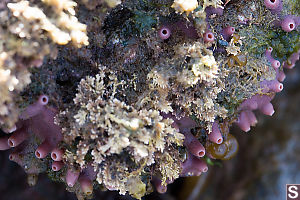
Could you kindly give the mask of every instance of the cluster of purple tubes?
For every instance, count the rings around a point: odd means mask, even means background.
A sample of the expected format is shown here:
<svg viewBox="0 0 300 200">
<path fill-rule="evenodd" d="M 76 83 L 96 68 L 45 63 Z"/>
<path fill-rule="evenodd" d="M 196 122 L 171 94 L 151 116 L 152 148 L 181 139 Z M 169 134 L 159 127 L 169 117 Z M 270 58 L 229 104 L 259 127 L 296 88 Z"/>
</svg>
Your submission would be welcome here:
<svg viewBox="0 0 300 200">
<path fill-rule="evenodd" d="M 58 144 L 62 139 L 61 129 L 54 123 L 54 116 L 58 113 L 54 108 L 47 106 L 48 102 L 48 97 L 45 95 L 41 95 L 38 100 L 38 101 L 33 104 L 28 106 L 22 114 L 21 112 L 20 118 L 17 124 L 16 123 L 16 128 L 9 137 L 7 136 L 1 139 L 0 146 L 0 150 L 5 150 L 10 148 L 14 148 L 13 153 L 11 153 L 9 158 L 22 166 L 23 165 L 22 161 L 18 159 L 23 152 L 24 145 L 20 145 L 27 142 L 25 141 L 30 137 L 32 133 L 42 141 L 41 143 L 35 151 L 35 156 L 40 159 L 45 158 L 51 151 L 51 156 L 54 160 L 53 165 L 53 169 L 61 168 L 62 164 L 62 158 L 63 152 L 56 148 Z"/>
<path fill-rule="evenodd" d="M 45 158 L 49 153 L 53 161 L 51 167 L 53 171 L 60 171 L 64 165 L 63 160 L 64 149 L 58 148 L 58 144 L 62 141 L 62 135 L 60 127 L 54 123 L 54 118 L 57 112 L 54 108 L 47 106 L 48 102 L 48 97 L 45 95 L 41 95 L 37 102 L 27 107 L 24 112 L 21 113 L 20 117 L 15 129 L 10 136 L 0 137 L 0 150 L 5 150 L 13 148 L 12 152 L 9 156 L 9 159 L 19 164 L 20 166 L 25 167 L 26 165 L 31 166 L 26 172 L 32 174 L 37 174 L 42 172 L 38 165 L 32 165 L 35 162 L 32 162 L 23 158 L 29 148 L 35 148 L 28 145 L 26 140 L 34 134 L 42 142 L 35 151 L 36 158 L 41 159 Z M 90 167 L 81 171 L 81 172 L 68 169 L 65 178 L 66 182 L 69 187 L 73 187 L 78 180 L 79 183 L 83 192 L 92 192 L 92 182 L 95 178 L 96 174 Z M 28 161 L 31 165 L 28 165 Z"/>
<path fill-rule="evenodd" d="M 60 171 L 64 166 L 63 159 L 64 149 L 58 148 L 58 144 L 62 141 L 62 136 L 60 128 L 54 124 L 54 117 L 57 112 L 54 108 L 47 106 L 49 98 L 45 95 L 41 95 L 37 102 L 27 107 L 25 111 L 20 115 L 20 119 L 11 135 L 0 138 L 0 150 L 5 150 L 14 148 L 8 159 L 14 161 L 23 167 L 25 164 L 20 155 L 24 153 L 24 144 L 33 132 L 42 142 L 35 151 L 35 156 L 39 159 L 43 159 L 50 153 L 52 160 L 52 171 Z M 277 92 L 282 91 L 283 87 L 282 83 L 285 78 L 285 74 L 279 68 L 281 64 L 278 60 L 274 59 L 271 54 L 273 48 L 268 48 L 264 54 L 276 72 L 276 78 L 273 80 L 263 80 L 260 85 L 262 94 L 257 94 L 246 100 L 239 106 L 239 115 L 236 124 L 245 132 L 249 131 L 251 126 L 253 126 L 258 122 L 253 110 L 259 110 L 264 114 L 269 115 L 273 115 L 274 109 L 271 101 Z M 206 153 L 204 146 L 199 141 L 191 132 L 191 128 L 196 127 L 195 121 L 188 117 L 184 117 L 178 118 L 171 114 L 161 114 L 166 118 L 171 118 L 174 120 L 173 127 L 178 129 L 181 133 L 185 135 L 184 145 L 187 150 L 187 158 L 181 165 L 182 169 L 181 176 L 192 176 L 207 172 L 208 167 L 203 157 Z M 78 181 L 84 193 L 91 193 L 93 189 L 92 182 L 96 177 L 96 173 L 91 165 L 80 171 L 78 171 L 68 168 L 64 179 L 69 187 L 73 187 Z M 281 16 L 282 6 L 281 0 L 264 0 L 265 6 L 274 14 L 278 15 L 281 20 L 274 24 L 280 26 L 284 31 L 289 32 L 295 30 L 300 23 L 300 17 L 289 15 Z M 183 22 L 179 21 L 171 25 L 163 25 L 158 31 L 158 35 L 160 39 L 165 40 L 169 39 L 174 31 L 180 30 L 187 38 L 198 38 L 197 32 L 193 26 L 187 25 Z M 222 144 L 223 138 L 218 123 L 214 122 L 212 127 L 212 131 L 208 136 L 209 140 L 216 144 Z M 283 64 L 283 68 L 292 68 L 299 59 L 300 50 L 291 55 Z M 228 26 L 223 28 L 221 34 L 224 39 L 229 41 L 235 31 L 234 27 Z M 207 18 L 215 14 L 219 16 L 223 14 L 223 8 L 206 7 Z M 154 177 L 152 181 L 158 192 L 162 193 L 166 192 L 167 187 L 162 185 L 160 178 Z M 214 42 L 215 37 L 208 27 L 206 31 L 203 35 L 203 40 L 208 43 Z M 36 173 L 35 168 L 28 170 L 27 173 Z M 167 180 L 167 184 L 172 182 Z"/>
<path fill-rule="evenodd" d="M 205 173 L 208 169 L 206 162 L 202 158 L 206 153 L 205 148 L 199 141 L 191 132 L 191 129 L 197 126 L 196 122 L 189 117 L 182 117 L 178 120 L 173 114 L 163 114 L 161 115 L 165 118 L 171 118 L 174 120 L 173 127 L 178 129 L 185 136 L 184 145 L 187 150 L 187 158 L 182 164 L 182 169 L 181 176 L 198 176 L 202 173 Z M 212 143 L 220 144 L 224 141 L 221 133 L 217 122 L 214 122 L 213 124 L 211 133 L 207 135 L 209 139 Z"/>
<path fill-rule="evenodd" d="M 287 60 L 287 61 L 284 62 L 283 65 L 284 68 L 290 69 L 294 67 L 296 62 L 297 61 L 299 60 L 300 50 L 299 48 L 299 50 L 291 55 Z"/>
<path fill-rule="evenodd" d="M 180 175 L 181 177 L 192 176 L 198 176 L 208 171 L 208 166 L 203 158 L 206 153 L 205 147 L 201 144 L 199 140 L 191 133 L 191 129 L 197 127 L 196 122 L 189 117 L 184 117 L 178 118 L 170 113 L 167 114 L 163 113 L 160 114 L 165 118 L 170 118 L 174 120 L 172 126 L 180 131 L 185 136 L 184 145 L 187 150 L 187 157 L 185 161 L 181 165 L 182 170 Z M 212 126 L 212 130 L 210 134 L 208 134 L 208 139 L 212 142 L 216 144 L 221 144 L 223 141 L 223 137 L 220 130 L 218 123 L 214 122 Z M 161 180 L 156 177 L 154 177 L 152 181 L 156 189 L 160 193 L 166 192 L 167 188 L 166 186 L 163 186 Z M 172 183 L 169 181 L 167 181 L 167 184 Z"/>
<path fill-rule="evenodd" d="M 229 41 L 234 33 L 235 32 L 235 28 L 231 26 L 227 26 L 222 29 L 221 34 L 224 40 Z M 207 17 L 207 19 L 213 15 L 215 15 L 219 16 L 223 15 L 223 11 L 225 11 L 221 8 L 215 8 L 211 6 L 210 6 L 205 9 Z M 213 33 L 211 33 L 208 29 L 205 34 L 203 36 L 205 42 L 213 42 L 215 38 L 214 37 Z"/>
<path fill-rule="evenodd" d="M 270 47 L 266 50 L 265 55 L 266 57 L 271 64 L 271 66 L 275 69 L 276 73 L 276 78 L 273 80 L 263 80 L 261 83 L 261 92 L 264 93 L 263 95 L 257 94 L 246 100 L 240 105 L 239 109 L 240 113 L 236 122 L 236 123 L 243 131 L 248 132 L 251 126 L 253 126 L 258 122 L 253 111 L 258 109 L 264 114 L 271 116 L 275 112 L 271 101 L 274 97 L 275 93 L 279 92 L 283 90 L 283 84 L 280 82 L 283 82 L 285 78 L 285 75 L 283 71 L 279 69 L 281 63 L 277 60 L 272 57 L 271 53 L 273 49 Z M 290 32 L 297 28 L 300 23 L 300 17 L 289 15 L 281 16 L 282 7 L 283 8 L 281 0 L 265 0 L 264 2 L 266 7 L 274 14 L 276 14 L 282 19 L 275 22 L 275 26 L 280 26 L 285 32 Z M 287 61 L 283 62 L 283 68 L 290 68 L 294 67 L 296 62 L 299 58 L 300 50 L 294 53 L 289 57 Z"/>
<path fill-rule="evenodd" d="M 280 62 L 272 57 L 271 53 L 273 49 L 271 47 L 266 50 L 265 55 L 275 70 L 276 72 L 276 78 L 273 80 L 263 80 L 261 83 L 261 91 L 264 95 L 257 94 L 246 100 L 239 106 L 240 114 L 236 122 L 236 123 L 243 131 L 248 132 L 251 126 L 253 126 L 258 122 L 252 110 L 260 110 L 263 114 L 267 115 L 272 116 L 275 112 L 271 101 L 275 95 L 273 94 L 283 90 L 283 84 L 280 82 L 283 82 L 285 78 L 284 72 L 279 70 Z"/>
<path fill-rule="evenodd" d="M 48 97 L 45 95 L 41 95 L 36 103 L 29 105 L 21 115 L 15 131 L 12 132 L 11 136 L 8 136 L 0 138 L 0 150 L 6 150 L 14 147 L 13 152 L 9 155 L 10 160 L 14 161 L 24 167 L 28 161 L 21 158 L 25 150 L 28 146 L 26 140 L 34 135 L 39 138 L 42 142 L 35 151 L 35 156 L 39 159 L 43 159 L 50 153 L 52 161 L 52 171 L 60 171 L 65 165 L 63 162 L 63 158 L 64 150 L 58 147 L 58 145 L 62 140 L 62 136 L 60 128 L 54 123 L 54 117 L 58 111 L 48 105 Z M 177 119 L 174 115 L 168 114 L 162 114 L 163 117 L 175 119 L 174 120 L 173 126 L 185 135 L 184 144 L 188 151 L 186 160 L 182 164 L 182 169 L 181 176 L 186 176 L 199 175 L 206 172 L 208 169 L 206 162 L 202 158 L 205 154 L 205 148 L 191 132 L 191 128 L 196 126 L 195 121 L 188 117 L 184 117 Z M 68 187 L 73 187 L 78 182 L 82 191 L 85 193 L 92 193 L 93 188 L 92 181 L 95 180 L 97 172 L 94 171 L 93 167 L 90 166 L 80 171 L 74 171 L 74 169 L 68 168 L 65 176 L 65 180 Z M 214 123 L 212 130 L 208 137 L 210 141 L 220 145 L 223 141 L 223 138 L 217 123 Z M 153 183 L 157 190 L 157 191 L 164 192 L 166 191 L 166 186 L 161 186 L 161 180 L 154 178 Z M 41 172 L 38 166 L 28 169 L 27 173 L 37 174 Z M 36 147 L 28 147 L 32 149 Z M 171 181 L 167 181 L 167 183 L 171 183 Z"/>
<path fill-rule="evenodd" d="M 289 15 L 281 16 L 281 12 L 283 7 L 282 1 L 280 0 L 264 0 L 264 3 L 267 8 L 274 14 L 278 14 L 281 20 L 280 21 L 276 21 L 275 24 L 276 26 L 280 26 L 282 29 L 283 30 L 287 32 L 291 32 L 291 31 L 295 30 L 300 23 L 300 17 L 298 16 Z"/>
<path fill-rule="evenodd" d="M 229 41 L 231 37 L 234 33 L 235 32 L 235 28 L 231 26 L 228 26 L 224 28 L 223 29 L 221 33 L 221 34 L 226 41 Z"/>
<path fill-rule="evenodd" d="M 160 39 L 165 40 L 169 38 L 170 38 L 171 34 L 176 31 L 179 30 L 185 34 L 188 38 L 197 39 L 198 35 L 196 30 L 193 26 L 189 25 L 188 26 L 185 22 L 179 21 L 175 23 L 171 25 L 172 24 L 166 24 L 161 26 L 158 31 L 158 35 Z M 219 15 L 219 16 L 223 15 L 223 9 L 221 8 L 215 8 L 211 6 L 210 6 L 205 9 L 207 17 L 207 19 L 212 15 Z M 225 41 L 226 39 L 228 42 L 235 31 L 235 27 L 228 26 L 224 28 L 223 29 L 221 33 Z M 205 43 L 211 43 L 215 41 L 215 37 L 213 33 L 209 30 L 210 28 L 208 24 L 207 30 L 205 32 L 202 37 Z"/>
<path fill-rule="evenodd" d="M 54 124 L 54 117 L 56 114 L 56 110 L 50 107 L 46 106 L 48 102 L 48 97 L 45 95 L 41 95 L 37 102 L 27 107 L 25 111 L 20 115 L 20 119 L 16 126 L 16 130 L 13 131 L 11 136 L 4 140 L 2 137 L 1 142 L 1 149 L 4 150 L 3 145 L 7 143 L 6 149 L 12 148 L 18 146 L 30 137 L 31 132 L 35 134 L 42 142 L 36 150 L 35 153 L 36 157 L 41 159 L 46 157 L 48 153 L 52 151 L 62 139 L 60 128 Z M 17 149 L 17 151 L 11 155 L 14 155 L 21 151 L 21 149 Z"/>
</svg>

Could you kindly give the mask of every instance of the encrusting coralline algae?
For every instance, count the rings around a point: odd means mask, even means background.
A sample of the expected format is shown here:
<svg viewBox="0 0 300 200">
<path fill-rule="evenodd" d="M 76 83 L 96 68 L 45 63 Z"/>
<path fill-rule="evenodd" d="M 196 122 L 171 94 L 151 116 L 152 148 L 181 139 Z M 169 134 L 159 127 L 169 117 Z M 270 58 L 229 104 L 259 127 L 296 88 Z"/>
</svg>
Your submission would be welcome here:
<svg viewBox="0 0 300 200">
<path fill-rule="evenodd" d="M 284 68 L 291 69 L 299 58 L 300 49 L 299 34 L 299 0 L 257 0 L 253 1 L 219 0 L 154 0 L 150 1 L 132 0 L 81 0 L 77 1 L 65 0 L 4 0 L 0 4 L 0 127 L 3 132 L 0 142 L 0 150 L 12 149 L 9 159 L 18 163 L 28 174 L 29 185 L 35 185 L 39 173 L 47 173 L 51 179 L 66 183 L 67 190 L 76 193 L 78 199 L 92 198 L 94 188 L 117 190 L 121 194 L 128 194 L 139 199 L 155 189 L 161 193 L 167 191 L 167 186 L 180 176 L 197 176 L 206 172 L 215 159 L 228 160 L 238 152 L 238 142 L 228 130 L 233 123 L 246 132 L 258 122 L 253 110 L 258 110 L 267 115 L 273 115 L 274 111 L 271 101 L 277 92 L 283 90 Z"/>
</svg>

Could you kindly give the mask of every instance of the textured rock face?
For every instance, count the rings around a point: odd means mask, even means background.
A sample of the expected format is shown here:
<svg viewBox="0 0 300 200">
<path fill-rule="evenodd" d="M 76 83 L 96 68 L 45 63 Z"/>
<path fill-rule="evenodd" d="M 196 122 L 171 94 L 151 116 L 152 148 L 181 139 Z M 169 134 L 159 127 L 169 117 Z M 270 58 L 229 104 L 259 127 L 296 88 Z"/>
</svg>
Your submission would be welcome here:
<svg viewBox="0 0 300 200">
<path fill-rule="evenodd" d="M 0 15 L 7 16 L 0 19 L 0 92 L 0 127 L 7 134 L 0 138 L 0 150 L 13 149 L 9 158 L 22 166 L 31 178 L 46 172 L 54 180 L 66 183 L 68 190 L 76 193 L 79 199 L 92 197 L 94 188 L 104 188 L 117 191 L 121 194 L 128 194 L 139 199 L 155 189 L 163 194 L 167 189 L 167 185 L 180 176 L 198 176 L 207 171 L 209 165 L 218 160 L 228 160 L 237 153 L 239 145 L 235 137 L 229 133 L 229 127 L 235 122 L 245 133 L 258 122 L 253 111 L 258 110 L 270 117 L 275 112 L 271 101 L 277 92 L 282 91 L 285 77 L 283 68 L 292 68 L 299 57 L 299 11 L 297 1 L 223 1 L 218 0 L 188 1 L 172 0 L 156 1 L 68 1 L 45 0 L 41 1 L 5 1 L 0 4 Z"/>
</svg>

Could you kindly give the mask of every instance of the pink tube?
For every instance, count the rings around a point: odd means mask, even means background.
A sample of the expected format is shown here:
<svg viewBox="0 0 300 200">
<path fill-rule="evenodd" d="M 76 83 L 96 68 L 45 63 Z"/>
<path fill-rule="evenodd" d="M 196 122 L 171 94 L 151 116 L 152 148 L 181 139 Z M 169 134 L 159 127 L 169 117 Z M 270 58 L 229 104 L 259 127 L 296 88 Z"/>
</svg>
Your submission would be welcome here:
<svg viewBox="0 0 300 200">
<path fill-rule="evenodd" d="M 258 102 L 256 100 L 258 99 L 254 97 L 249 98 L 251 99 L 246 99 L 241 105 L 240 107 L 244 110 L 244 109 L 247 110 L 256 110 L 258 107 Z"/>
<path fill-rule="evenodd" d="M 201 159 L 200 159 L 196 157 L 191 154 L 188 154 L 188 156 L 184 163 L 182 163 L 182 170 L 181 175 L 184 176 L 197 176 L 202 175 L 200 174 L 208 171 L 208 168 L 206 162 Z"/>
<path fill-rule="evenodd" d="M 60 161 L 54 161 L 52 164 L 52 170 L 55 171 L 59 171 L 64 165 L 64 163 Z"/>
<path fill-rule="evenodd" d="M 280 61 L 274 59 L 271 63 L 271 64 L 274 69 L 279 68 L 281 64 Z"/>
<path fill-rule="evenodd" d="M 73 187 L 75 184 L 78 178 L 80 173 L 78 171 L 74 172 L 70 169 L 67 170 L 66 178 L 66 182 L 69 187 Z"/>
<path fill-rule="evenodd" d="M 267 92 L 271 91 L 276 92 L 281 92 L 283 89 L 283 84 L 279 82 L 279 81 L 275 79 L 276 80 L 266 81 L 266 80 L 261 82 L 261 86 L 263 89 L 264 87 L 263 92 Z"/>
<path fill-rule="evenodd" d="M 246 115 L 248 119 L 248 123 L 249 122 L 251 126 L 255 126 L 257 122 L 257 119 L 255 115 L 252 111 L 243 111 Z"/>
<path fill-rule="evenodd" d="M 266 115 L 272 116 L 274 113 L 275 112 L 273 106 L 270 102 L 267 103 L 263 105 L 259 107 L 261 108 L 259 108 L 262 113 Z"/>
<path fill-rule="evenodd" d="M 23 119 L 27 119 L 32 118 L 32 117 L 37 115 L 43 111 L 44 107 L 44 106 L 48 104 L 48 97 L 45 95 L 41 95 L 37 101 L 37 102 L 33 104 L 28 106 L 25 110 L 25 111 L 21 113 L 20 118 Z"/>
<path fill-rule="evenodd" d="M 64 151 L 63 150 L 59 148 L 55 148 L 51 153 L 51 158 L 55 161 L 61 161 L 63 158 Z"/>
<path fill-rule="evenodd" d="M 255 116 L 253 112 L 251 111 L 254 110 L 259 109 L 262 113 L 271 116 L 275 113 L 273 106 L 270 101 L 274 98 L 274 93 L 271 93 L 267 95 L 261 95 L 257 94 L 248 99 L 247 99 L 239 106 L 240 114 L 236 122 L 237 124 L 242 130 L 246 132 L 250 130 L 250 125 L 255 125 L 257 121 Z M 256 105 L 254 106 L 250 106 L 254 104 Z M 268 88 L 267 91 L 269 90 Z"/>
<path fill-rule="evenodd" d="M 276 80 L 275 79 L 272 85 L 270 85 L 270 89 L 275 92 L 279 92 L 283 90 L 283 84 Z"/>
<path fill-rule="evenodd" d="M 277 10 L 281 7 L 279 6 L 283 6 L 280 4 L 282 4 L 280 0 L 264 0 L 264 3 L 267 8 L 271 10 Z"/>
<path fill-rule="evenodd" d="M 82 190 L 84 194 L 89 195 L 91 195 L 93 191 L 93 187 L 92 182 L 89 178 L 84 175 L 82 175 L 78 178 L 80 179 L 78 180 L 80 184 Z"/>
<path fill-rule="evenodd" d="M 243 111 L 242 111 L 239 116 L 237 122 L 236 122 L 238 126 L 239 126 L 242 131 L 246 132 L 250 131 L 250 125 L 249 120 L 245 112 Z"/>
<path fill-rule="evenodd" d="M 268 47 L 265 52 L 265 56 L 266 56 L 268 60 L 272 58 L 271 53 L 273 50 L 273 48 L 272 47 Z"/>
<path fill-rule="evenodd" d="M 41 105 L 34 103 L 36 104 L 29 105 L 25 110 L 25 111 L 20 114 L 20 119 L 21 119 L 25 120 L 37 115 L 42 112 L 43 108 L 43 106 L 39 106 Z"/>
<path fill-rule="evenodd" d="M 225 40 L 229 40 L 231 36 L 232 36 L 235 31 L 235 28 L 230 26 L 229 26 L 225 28 L 224 28 L 221 33 L 223 37 Z"/>
<path fill-rule="evenodd" d="M 41 106 L 47 105 L 49 100 L 48 96 L 44 95 L 41 95 L 38 100 L 38 104 L 43 105 Z"/>
<path fill-rule="evenodd" d="M 8 159 L 12 161 L 16 160 L 16 155 L 17 157 L 16 153 L 11 153 L 8 158 L 10 158 Z"/>
<path fill-rule="evenodd" d="M 215 143 L 217 144 L 221 144 L 223 142 L 223 138 L 221 133 L 217 122 L 214 122 L 212 126 L 212 131 L 208 136 L 210 141 Z"/>
<path fill-rule="evenodd" d="M 280 0 L 264 0 L 265 6 L 274 14 L 278 14 L 282 11 L 283 5 L 282 1 Z"/>
<path fill-rule="evenodd" d="M 161 194 L 165 193 L 167 190 L 167 186 L 163 186 L 161 180 L 159 178 L 153 177 L 152 180 L 152 182 L 154 186 L 155 187 L 157 192 Z"/>
<path fill-rule="evenodd" d="M 280 23 L 282 30 L 287 31 L 285 32 L 290 32 L 294 30 L 296 28 L 296 24 L 293 18 L 294 17 L 288 16 L 286 16 Z"/>
<path fill-rule="evenodd" d="M 170 28 L 166 27 L 168 26 L 164 26 L 160 28 L 158 33 L 160 38 L 164 40 L 168 39 L 171 35 L 171 31 Z"/>
<path fill-rule="evenodd" d="M 269 9 L 276 9 L 279 5 L 279 1 L 281 0 L 264 0 L 265 6 Z"/>
<path fill-rule="evenodd" d="M 271 52 L 274 50 L 272 49 L 274 48 L 270 47 L 265 51 L 265 55 L 270 63 L 271 63 L 272 67 L 275 69 L 279 68 L 281 64 L 280 63 L 278 60 L 276 60 L 272 57 Z"/>
<path fill-rule="evenodd" d="M 240 110 L 254 110 L 258 108 L 259 110 L 263 110 L 262 109 L 266 104 L 270 104 L 270 102 L 274 96 L 275 95 L 261 95 L 257 94 L 246 100 L 240 105 Z M 255 104 L 256 107 L 251 107 L 251 104 Z M 266 107 L 272 108 L 270 106 L 270 105 Z M 272 111 L 272 109 L 269 109 L 269 111 Z M 273 112 L 268 112 L 271 113 Z"/>
<path fill-rule="evenodd" d="M 209 31 L 207 31 L 203 34 L 203 38 L 205 42 L 214 42 L 215 38 L 213 33 Z"/>
<path fill-rule="evenodd" d="M 179 127 L 179 128 L 181 131 L 186 130 L 190 130 L 192 128 L 197 127 L 197 126 L 196 122 L 189 117 L 183 117 L 178 120 L 175 116 L 174 118 L 172 118 L 176 123 Z"/>
<path fill-rule="evenodd" d="M 17 146 L 27 139 L 29 135 L 28 132 L 27 132 L 25 127 L 23 127 L 21 128 L 16 130 L 8 140 L 8 145 L 11 147 L 15 147 Z"/>
<path fill-rule="evenodd" d="M 278 73 L 277 71 L 277 80 L 281 82 L 283 82 L 285 80 L 286 76 L 283 71 L 279 71 Z"/>
<path fill-rule="evenodd" d="M 17 163 L 18 165 L 23 166 L 24 163 L 22 159 L 21 159 L 19 154 L 17 153 L 11 153 L 9 156 L 9 160 L 10 160 Z"/>
<path fill-rule="evenodd" d="M 10 148 L 10 146 L 8 144 L 8 138 L 10 137 L 6 136 L 3 136 L 5 137 L 1 137 L 0 140 L 0 150 L 6 150 Z"/>
<path fill-rule="evenodd" d="M 40 159 L 45 158 L 52 149 L 53 149 L 52 145 L 50 145 L 50 144 L 47 140 L 45 141 L 39 146 L 35 152 L 36 157 Z"/>
<path fill-rule="evenodd" d="M 286 68 L 290 69 L 294 67 L 297 60 L 299 60 L 300 49 L 299 51 L 298 49 L 298 52 L 293 53 L 284 64 L 283 67 Z"/>
<path fill-rule="evenodd" d="M 184 144 L 188 151 L 192 154 L 197 157 L 203 157 L 205 154 L 205 149 L 202 144 L 201 144 L 197 138 L 188 131 L 184 132 L 185 137 Z"/>
</svg>

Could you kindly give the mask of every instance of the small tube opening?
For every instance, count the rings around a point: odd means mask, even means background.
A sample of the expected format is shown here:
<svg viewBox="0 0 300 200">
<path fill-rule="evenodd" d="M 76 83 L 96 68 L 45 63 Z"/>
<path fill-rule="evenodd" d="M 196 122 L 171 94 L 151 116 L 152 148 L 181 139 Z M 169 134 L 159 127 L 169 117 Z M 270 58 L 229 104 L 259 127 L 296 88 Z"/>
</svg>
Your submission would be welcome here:
<svg viewBox="0 0 300 200">
<path fill-rule="evenodd" d="M 37 158 L 40 158 L 41 156 L 40 152 L 38 151 L 36 151 L 35 154 Z"/>
<path fill-rule="evenodd" d="M 8 139 L 8 144 L 10 147 L 14 147 L 14 144 L 12 140 L 10 139 Z"/>
<path fill-rule="evenodd" d="M 217 141 L 217 144 L 221 144 L 223 141 L 222 137 L 221 139 L 220 137 Z"/>
<path fill-rule="evenodd" d="M 55 160 L 57 159 L 57 157 L 56 153 L 52 153 L 51 156 L 52 159 Z"/>
<path fill-rule="evenodd" d="M 203 157 L 205 154 L 205 152 L 204 151 L 200 151 L 199 153 L 199 157 Z"/>
</svg>

